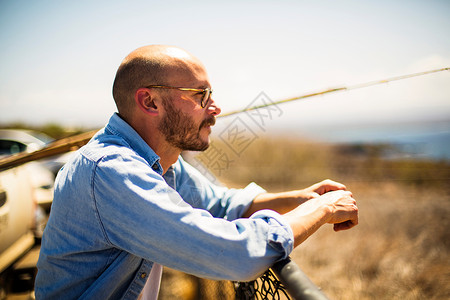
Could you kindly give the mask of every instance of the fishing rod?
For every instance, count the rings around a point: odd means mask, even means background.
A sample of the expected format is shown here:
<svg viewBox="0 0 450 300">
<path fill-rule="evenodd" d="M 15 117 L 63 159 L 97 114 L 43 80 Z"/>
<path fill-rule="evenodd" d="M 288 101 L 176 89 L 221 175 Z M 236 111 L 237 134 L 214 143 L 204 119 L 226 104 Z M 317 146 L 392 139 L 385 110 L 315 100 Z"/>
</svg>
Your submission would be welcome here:
<svg viewBox="0 0 450 300">
<path fill-rule="evenodd" d="M 93 136 L 97 130 L 94 130 L 67 138 L 61 139 L 49 144 L 45 147 L 39 150 L 29 153 L 20 153 L 0 159 L 0 171 L 8 169 L 28 162 L 61 154 L 78 149 L 87 143 Z M 359 84 L 328 89 L 321 91 L 281 100 L 247 108 L 233 111 L 219 115 L 218 118 L 226 117 L 244 112 L 255 110 L 270 106 L 304 99 L 327 94 L 337 92 L 353 90 L 381 84 L 425 75 L 450 70 L 450 68 L 442 68 L 432 70 L 404 75 Z"/>
</svg>

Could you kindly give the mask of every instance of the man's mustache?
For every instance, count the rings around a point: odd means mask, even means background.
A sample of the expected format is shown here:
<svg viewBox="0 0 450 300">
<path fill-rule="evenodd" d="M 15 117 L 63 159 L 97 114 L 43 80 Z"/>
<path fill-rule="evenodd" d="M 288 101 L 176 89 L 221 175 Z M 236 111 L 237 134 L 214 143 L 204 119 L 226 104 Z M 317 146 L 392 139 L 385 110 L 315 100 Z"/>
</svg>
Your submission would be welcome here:
<svg viewBox="0 0 450 300">
<path fill-rule="evenodd" d="M 209 118 L 204 120 L 200 125 L 200 129 L 201 128 L 208 126 L 214 126 L 216 122 L 216 118 L 213 116 Z"/>
</svg>

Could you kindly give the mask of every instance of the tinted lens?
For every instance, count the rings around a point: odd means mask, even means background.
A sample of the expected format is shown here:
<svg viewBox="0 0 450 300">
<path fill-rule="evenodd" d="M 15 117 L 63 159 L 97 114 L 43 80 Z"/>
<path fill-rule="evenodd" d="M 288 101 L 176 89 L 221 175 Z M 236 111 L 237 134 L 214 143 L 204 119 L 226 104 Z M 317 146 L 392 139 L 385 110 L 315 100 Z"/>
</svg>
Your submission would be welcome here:
<svg viewBox="0 0 450 300">
<path fill-rule="evenodd" d="M 211 94 L 211 90 L 209 89 L 205 89 L 204 92 L 203 98 L 202 101 L 201 106 L 203 109 L 206 105 L 208 101 Z"/>
</svg>

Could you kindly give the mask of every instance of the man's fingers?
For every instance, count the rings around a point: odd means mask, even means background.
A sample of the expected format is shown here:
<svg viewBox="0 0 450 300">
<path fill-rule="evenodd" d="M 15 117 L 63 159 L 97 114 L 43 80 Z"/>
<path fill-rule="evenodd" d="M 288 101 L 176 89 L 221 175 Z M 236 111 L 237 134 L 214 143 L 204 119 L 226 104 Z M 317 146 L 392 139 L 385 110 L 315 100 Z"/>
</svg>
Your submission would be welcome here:
<svg viewBox="0 0 450 300">
<path fill-rule="evenodd" d="M 327 196 L 337 196 L 342 198 L 344 197 L 348 197 L 352 198 L 353 196 L 352 192 L 351 191 L 343 190 L 337 190 L 335 191 L 331 191 L 327 193 Z"/>
<path fill-rule="evenodd" d="M 328 192 L 332 191 L 341 190 L 346 190 L 346 186 L 342 184 L 329 179 L 327 179 L 315 184 L 314 191 L 321 195 Z"/>
<path fill-rule="evenodd" d="M 344 222 L 340 223 L 333 224 L 334 230 L 334 231 L 338 232 L 336 231 L 346 230 L 351 228 L 357 225 L 358 223 L 358 219 L 354 219 L 356 220 L 348 220 Z"/>
</svg>

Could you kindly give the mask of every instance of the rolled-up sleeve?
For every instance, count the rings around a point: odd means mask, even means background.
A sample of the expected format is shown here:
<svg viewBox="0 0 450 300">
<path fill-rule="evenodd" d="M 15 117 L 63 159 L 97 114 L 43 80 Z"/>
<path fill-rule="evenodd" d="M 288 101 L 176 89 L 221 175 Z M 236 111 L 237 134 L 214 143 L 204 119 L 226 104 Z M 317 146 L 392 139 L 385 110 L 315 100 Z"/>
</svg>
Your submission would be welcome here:
<svg viewBox="0 0 450 300">
<path fill-rule="evenodd" d="M 281 215 L 274 211 L 270 210 L 262 210 L 254 213 L 249 219 L 256 219 L 260 218 L 269 224 L 270 228 L 268 232 L 268 237 L 269 245 L 273 247 L 278 251 L 285 254 L 280 259 L 285 259 L 293 249 L 293 233 L 291 228 Z"/>
<path fill-rule="evenodd" d="M 122 154 L 105 157 L 99 162 L 95 172 L 93 190 L 99 223 L 103 229 L 105 239 L 113 245 L 136 255 L 163 265 L 202 277 L 217 279 L 240 280 L 250 280 L 256 278 L 276 261 L 289 255 L 293 247 L 293 233 L 280 214 L 273 211 L 261 211 L 256 213 L 249 219 L 238 219 L 256 195 L 265 191 L 254 184 L 242 190 L 230 190 L 222 187 L 210 186 L 201 179 L 195 184 L 196 193 L 202 195 L 197 200 L 197 207 L 207 206 L 207 210 L 193 207 L 192 203 L 187 203 L 181 195 L 185 196 L 186 191 L 179 192 L 172 189 L 160 175 L 151 169 L 147 163 L 138 157 L 129 156 Z M 213 204 L 209 205 L 205 199 L 209 197 L 214 198 Z M 211 211 L 217 216 L 224 216 L 228 219 L 212 216 Z"/>
</svg>

